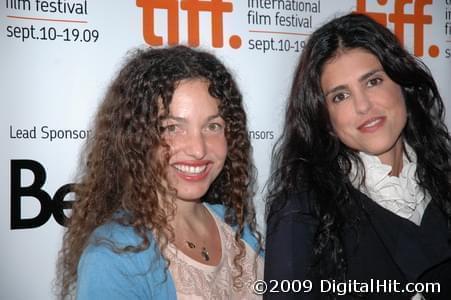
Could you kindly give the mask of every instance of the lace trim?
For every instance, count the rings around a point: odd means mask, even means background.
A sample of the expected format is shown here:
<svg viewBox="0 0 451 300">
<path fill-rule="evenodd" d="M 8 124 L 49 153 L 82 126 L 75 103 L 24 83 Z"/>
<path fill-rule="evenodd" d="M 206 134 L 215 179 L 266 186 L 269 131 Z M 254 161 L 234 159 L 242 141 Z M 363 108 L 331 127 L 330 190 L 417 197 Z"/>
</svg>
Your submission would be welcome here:
<svg viewBox="0 0 451 300">
<path fill-rule="evenodd" d="M 243 284 L 242 288 L 237 288 L 233 286 L 233 280 L 234 270 L 233 259 L 238 251 L 234 241 L 234 234 L 230 226 L 217 219 L 213 212 L 210 211 L 214 218 L 219 230 L 222 244 L 222 258 L 220 262 L 217 266 L 213 266 L 205 265 L 192 259 L 180 251 L 173 245 L 169 245 L 166 252 L 167 258 L 171 261 L 169 269 L 174 280 L 178 299 L 261 299 L 261 296 L 255 295 L 252 291 L 252 285 L 254 281 L 263 277 L 263 261 L 261 257 L 256 257 L 255 251 L 245 243 L 246 249 L 246 255 L 242 262 L 243 270 L 243 274 L 240 280 Z"/>
</svg>

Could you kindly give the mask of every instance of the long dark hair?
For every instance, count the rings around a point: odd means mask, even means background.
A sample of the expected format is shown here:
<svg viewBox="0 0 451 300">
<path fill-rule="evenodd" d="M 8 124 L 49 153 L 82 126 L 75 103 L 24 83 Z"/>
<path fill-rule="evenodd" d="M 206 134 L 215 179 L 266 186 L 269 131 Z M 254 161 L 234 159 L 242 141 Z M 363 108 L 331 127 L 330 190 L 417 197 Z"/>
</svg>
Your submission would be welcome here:
<svg viewBox="0 0 451 300">
<path fill-rule="evenodd" d="M 166 201 L 163 208 L 159 203 L 158 194 L 173 200 L 175 190 L 164 186 L 165 171 L 168 161 L 158 159 L 157 150 L 162 147 L 167 148 L 160 134 L 159 110 L 168 113 L 174 91 L 182 80 L 201 79 L 209 82 L 209 94 L 219 100 L 219 113 L 226 123 L 225 133 L 228 151 L 224 167 L 202 200 L 211 203 L 222 203 L 226 208 L 225 222 L 235 226 L 235 242 L 239 250 L 234 259 L 238 279 L 243 270 L 240 262 L 245 254 L 245 247 L 241 239 L 245 223 L 255 232 L 256 224 L 252 200 L 254 176 L 250 141 L 247 132 L 247 122 L 240 92 L 231 74 L 215 56 L 207 52 L 182 46 L 154 49 L 150 48 L 133 50 L 109 88 L 95 118 L 93 135 L 85 149 L 80 179 L 76 187 L 76 198 L 60 254 L 58 279 L 60 287 L 59 297 L 64 298 L 71 294 L 76 282 L 78 262 L 91 234 L 95 228 L 112 220 L 123 222 L 132 227 L 144 242 L 136 247 L 126 247 L 117 250 L 140 252 L 153 244 L 162 250 L 173 236 L 173 230 L 169 227 L 168 218 L 175 213 L 174 201 Z M 113 213 L 119 210 L 127 212 L 128 219 L 117 220 Z M 156 243 L 149 239 L 146 233 L 153 230 Z"/>
<path fill-rule="evenodd" d="M 392 32 L 367 16 L 359 14 L 350 14 L 334 19 L 317 29 L 310 37 L 303 51 L 296 69 L 287 105 L 283 132 L 273 151 L 272 175 L 268 185 L 267 213 L 270 207 L 282 207 L 288 194 L 306 190 L 315 192 L 315 199 L 311 204 L 315 217 L 320 221 L 314 242 L 314 255 L 319 268 L 315 268 L 321 277 L 343 279 L 346 273 L 346 262 L 340 232 L 345 222 L 356 222 L 358 218 L 351 215 L 352 207 L 358 205 L 352 195 L 354 191 L 348 176 L 352 162 L 356 163 L 360 173 L 364 175 L 363 167 L 356 153 L 345 145 L 333 134 L 320 81 L 324 65 L 339 52 L 357 48 L 368 51 L 377 57 L 388 76 L 401 87 L 405 99 L 408 117 L 406 126 L 402 133 L 405 140 L 414 150 L 418 156 L 416 176 L 421 188 L 429 193 L 432 199 L 448 217 L 448 224 L 450 224 L 451 206 L 449 195 L 451 191 L 451 154 L 450 137 L 444 121 L 444 105 L 435 83 L 427 67 L 420 61 L 405 50 Z M 270 219 L 274 214 L 267 214 Z"/>
</svg>

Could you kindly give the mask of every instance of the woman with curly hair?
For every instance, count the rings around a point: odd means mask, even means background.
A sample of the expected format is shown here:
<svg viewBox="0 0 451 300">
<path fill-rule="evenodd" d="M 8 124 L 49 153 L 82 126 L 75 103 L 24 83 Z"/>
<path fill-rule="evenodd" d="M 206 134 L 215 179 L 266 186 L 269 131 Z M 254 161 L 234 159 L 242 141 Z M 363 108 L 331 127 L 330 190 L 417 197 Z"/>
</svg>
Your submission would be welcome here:
<svg viewBox="0 0 451 300">
<path fill-rule="evenodd" d="M 251 200 L 254 178 L 251 149 L 241 95 L 230 73 L 220 61 L 210 53 L 182 46 L 155 49 L 137 50 L 127 61 L 111 84 L 96 116 L 93 133 L 85 151 L 82 177 L 76 188 L 76 199 L 60 255 L 59 278 L 61 287 L 60 298 L 75 296 L 79 299 L 250 299 L 255 297 L 250 287 L 253 281 L 263 276 L 260 237 L 256 230 L 254 210 Z"/>
<path fill-rule="evenodd" d="M 427 67 L 403 48 L 393 33 L 367 16 L 356 14 L 350 14 L 330 20 L 311 35 L 303 52 L 296 70 L 288 103 L 283 133 L 274 151 L 273 173 L 269 184 L 265 270 L 265 280 L 303 280 L 304 290 L 296 294 L 268 294 L 267 299 L 297 298 L 302 299 L 338 298 L 343 299 L 421 299 L 451 299 L 451 154 L 450 136 L 444 122 L 444 105 L 435 83 Z M 435 283 L 435 293 L 430 286 L 428 291 L 414 290 L 408 283 Z M 314 288 L 308 293 L 310 281 Z"/>
</svg>

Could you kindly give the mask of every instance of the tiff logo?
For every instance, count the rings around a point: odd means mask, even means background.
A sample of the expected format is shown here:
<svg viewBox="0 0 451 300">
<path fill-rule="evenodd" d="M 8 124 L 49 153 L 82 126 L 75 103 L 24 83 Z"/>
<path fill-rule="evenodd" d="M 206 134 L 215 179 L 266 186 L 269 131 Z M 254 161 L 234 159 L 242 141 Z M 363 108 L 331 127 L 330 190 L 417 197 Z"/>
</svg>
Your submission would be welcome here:
<svg viewBox="0 0 451 300">
<path fill-rule="evenodd" d="M 136 5 L 143 8 L 143 29 L 144 39 L 146 43 L 152 46 L 159 46 L 163 45 L 163 36 L 158 36 L 155 32 L 155 14 L 157 10 L 162 10 L 166 11 L 167 17 L 167 42 L 171 45 L 179 44 L 179 31 L 180 27 L 179 20 L 179 10 L 186 11 L 187 15 L 188 45 L 195 47 L 199 46 L 200 40 L 200 12 L 208 12 L 211 16 L 212 47 L 221 48 L 224 46 L 223 20 L 223 14 L 233 12 L 233 3 L 220 0 L 137 0 Z M 229 45 L 234 49 L 240 48 L 241 44 L 241 38 L 236 35 L 232 35 L 229 39 Z"/>
<path fill-rule="evenodd" d="M 433 0 L 394 0 L 394 10 L 392 13 L 370 12 L 366 10 L 366 0 L 357 0 L 356 12 L 367 14 L 382 25 L 387 26 L 388 21 L 394 24 L 394 33 L 402 43 L 405 41 L 405 36 L 404 32 L 406 23 L 407 24 L 413 25 L 414 40 L 413 51 L 415 56 L 424 56 L 424 26 L 427 24 L 432 24 L 432 15 L 426 15 L 424 11 L 425 6 L 432 4 Z M 428 48 L 428 52 L 431 57 L 438 57 L 440 50 L 437 45 L 432 45 Z M 406 13 L 405 5 L 413 5 L 413 13 L 411 14 Z M 388 0 L 376 0 L 379 5 L 384 6 L 387 4 Z"/>
</svg>

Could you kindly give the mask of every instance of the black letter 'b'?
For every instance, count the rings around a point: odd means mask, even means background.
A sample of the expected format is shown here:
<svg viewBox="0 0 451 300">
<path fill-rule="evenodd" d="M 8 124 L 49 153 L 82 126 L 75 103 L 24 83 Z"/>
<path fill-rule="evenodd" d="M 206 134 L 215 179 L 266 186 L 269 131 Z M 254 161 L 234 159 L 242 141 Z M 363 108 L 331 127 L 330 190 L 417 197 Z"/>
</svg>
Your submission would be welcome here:
<svg viewBox="0 0 451 300">
<path fill-rule="evenodd" d="M 11 160 L 11 229 L 35 228 L 45 224 L 52 214 L 52 204 L 51 197 L 43 190 L 41 188 L 44 184 L 46 180 L 46 173 L 44 167 L 34 160 Z M 38 215 L 34 218 L 24 219 L 21 218 L 21 198 L 25 196 L 32 197 L 39 200 L 41 209 Z M 22 187 L 21 184 L 21 169 L 29 169 L 34 175 L 34 181 L 30 186 Z"/>
</svg>

